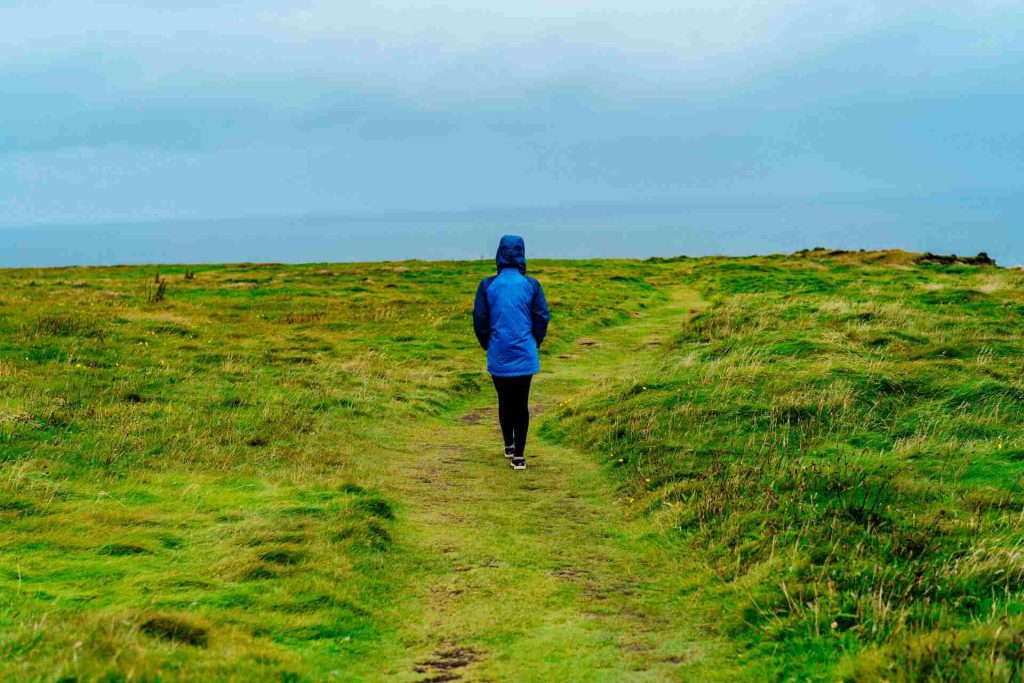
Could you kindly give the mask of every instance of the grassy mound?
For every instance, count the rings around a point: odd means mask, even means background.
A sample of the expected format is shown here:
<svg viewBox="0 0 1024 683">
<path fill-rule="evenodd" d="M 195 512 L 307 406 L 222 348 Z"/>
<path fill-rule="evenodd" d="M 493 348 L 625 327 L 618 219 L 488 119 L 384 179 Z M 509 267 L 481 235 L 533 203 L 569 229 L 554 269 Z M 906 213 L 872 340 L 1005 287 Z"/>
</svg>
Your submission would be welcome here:
<svg viewBox="0 0 1024 683">
<path fill-rule="evenodd" d="M 1021 273 L 971 265 L 922 263 L 898 253 L 836 253 L 817 251 L 785 257 L 683 261 L 680 279 L 701 291 L 712 305 L 647 360 L 640 375 L 602 386 L 558 407 L 545 421 L 545 434 L 608 455 L 607 468 L 620 479 L 629 500 L 713 569 L 721 582 L 704 590 L 716 607 L 721 632 L 748 643 L 751 672 L 818 679 L 840 672 L 853 680 L 1018 680 L 1024 668 L 1021 652 L 1024 570 L 1021 463 L 1024 458 L 1024 277 Z"/>
<path fill-rule="evenodd" d="M 441 561 L 421 555 L 383 466 L 426 424 L 449 421 L 467 398 L 490 390 L 469 319 L 476 282 L 493 271 L 492 263 L 413 263 L 285 266 L 276 264 L 160 268 L 166 286 L 162 302 L 151 297 L 154 267 L 0 270 L 0 680 L 323 680 L 364 660 L 371 672 L 404 652 L 394 633 L 407 616 L 392 599 L 436 570 Z M 660 295 L 634 276 L 638 263 L 547 264 L 540 268 L 559 316 L 551 347 L 622 320 Z M 619 275 L 597 292 L 591 273 Z"/>
</svg>

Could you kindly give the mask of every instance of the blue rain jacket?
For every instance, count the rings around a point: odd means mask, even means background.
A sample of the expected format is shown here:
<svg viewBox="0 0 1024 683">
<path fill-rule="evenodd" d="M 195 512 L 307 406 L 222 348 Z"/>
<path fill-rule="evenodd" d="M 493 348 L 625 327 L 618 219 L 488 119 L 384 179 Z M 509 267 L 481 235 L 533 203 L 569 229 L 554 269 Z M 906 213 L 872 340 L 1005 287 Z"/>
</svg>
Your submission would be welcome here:
<svg viewBox="0 0 1024 683">
<path fill-rule="evenodd" d="M 537 280 L 526 275 L 525 245 L 521 236 L 507 235 L 501 238 L 496 257 L 497 275 L 482 279 L 477 289 L 473 316 L 474 330 L 481 346 L 487 351 L 487 371 L 494 376 L 505 377 L 537 374 L 540 369 L 538 350 L 546 335 L 550 314 L 542 287 Z"/>
</svg>

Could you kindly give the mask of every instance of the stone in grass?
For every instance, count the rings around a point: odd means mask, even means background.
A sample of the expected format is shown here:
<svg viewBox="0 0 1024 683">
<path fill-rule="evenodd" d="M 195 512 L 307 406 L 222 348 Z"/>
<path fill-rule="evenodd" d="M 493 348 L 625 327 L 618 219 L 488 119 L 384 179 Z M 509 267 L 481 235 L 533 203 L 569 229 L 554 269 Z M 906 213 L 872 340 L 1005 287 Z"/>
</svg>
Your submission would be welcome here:
<svg viewBox="0 0 1024 683">
<path fill-rule="evenodd" d="M 174 615 L 153 615 L 143 620 L 140 625 L 141 631 L 151 636 L 173 642 L 181 643 L 197 647 L 207 647 L 209 638 L 209 633 L 206 627 Z"/>
</svg>

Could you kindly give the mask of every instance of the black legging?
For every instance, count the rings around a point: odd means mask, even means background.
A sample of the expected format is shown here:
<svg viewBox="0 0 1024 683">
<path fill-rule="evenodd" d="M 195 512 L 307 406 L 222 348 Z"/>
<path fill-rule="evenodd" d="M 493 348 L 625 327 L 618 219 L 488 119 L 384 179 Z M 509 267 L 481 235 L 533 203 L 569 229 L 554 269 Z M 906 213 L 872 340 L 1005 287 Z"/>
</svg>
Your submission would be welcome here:
<svg viewBox="0 0 1024 683">
<path fill-rule="evenodd" d="M 498 408 L 499 420 L 505 445 L 514 445 L 515 458 L 524 457 L 529 421 L 528 403 L 532 374 L 523 376 L 505 377 L 491 376 L 498 395 Z"/>
</svg>

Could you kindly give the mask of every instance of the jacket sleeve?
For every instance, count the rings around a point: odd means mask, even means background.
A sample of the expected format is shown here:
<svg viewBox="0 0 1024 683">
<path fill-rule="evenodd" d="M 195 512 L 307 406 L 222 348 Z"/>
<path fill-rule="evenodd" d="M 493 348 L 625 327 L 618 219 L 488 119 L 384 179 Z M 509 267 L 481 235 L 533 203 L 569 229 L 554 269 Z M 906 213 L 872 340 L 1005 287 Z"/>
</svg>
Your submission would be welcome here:
<svg viewBox="0 0 1024 683">
<path fill-rule="evenodd" d="M 535 288 L 531 304 L 532 334 L 539 348 L 542 344 L 546 335 L 550 318 L 550 313 L 547 301 L 542 287 L 538 281 L 534 280 Z"/>
<path fill-rule="evenodd" d="M 488 347 L 490 332 L 490 314 L 487 296 L 487 287 L 489 283 L 489 279 L 484 279 L 479 284 L 476 293 L 473 315 L 473 321 L 474 331 L 481 347 L 486 350 Z"/>
</svg>

